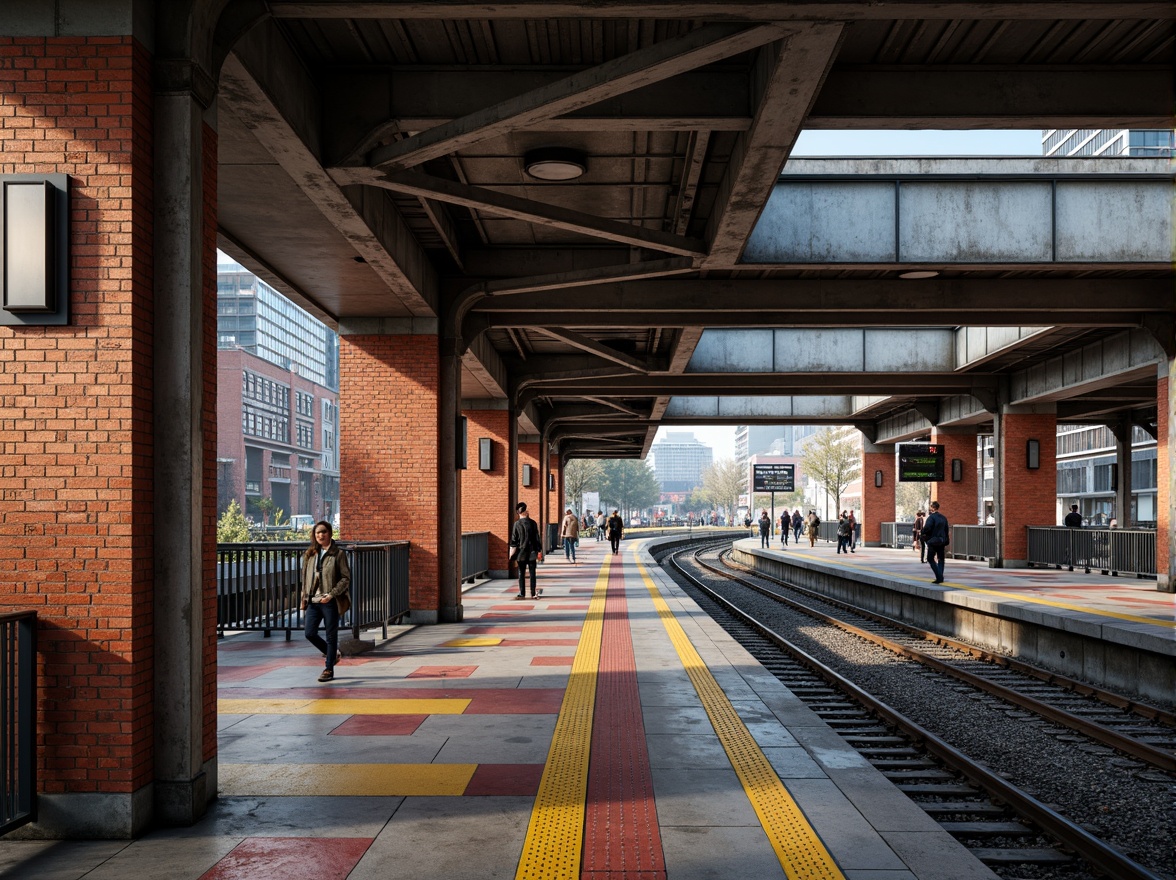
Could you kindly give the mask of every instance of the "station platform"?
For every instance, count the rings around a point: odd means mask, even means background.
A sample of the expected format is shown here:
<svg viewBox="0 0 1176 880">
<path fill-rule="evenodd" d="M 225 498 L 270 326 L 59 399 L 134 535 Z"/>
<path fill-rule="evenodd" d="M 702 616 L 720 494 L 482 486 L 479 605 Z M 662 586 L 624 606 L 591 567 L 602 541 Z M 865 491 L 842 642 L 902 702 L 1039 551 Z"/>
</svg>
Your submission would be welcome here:
<svg viewBox="0 0 1176 880">
<path fill-rule="evenodd" d="M 807 540 L 782 546 L 778 536 L 772 536 L 772 547 L 764 550 L 758 537 L 734 541 L 734 559 L 764 572 L 936 631 L 952 634 L 1102 686 L 1136 692 L 1152 700 L 1170 704 L 1176 700 L 1176 595 L 1157 591 L 1155 581 L 1047 568 L 990 568 L 984 560 L 946 559 L 944 584 L 935 586 L 929 565 L 920 562 L 918 551 L 858 545 L 854 553 L 836 553 L 836 544 L 819 541 L 811 548 Z"/>
<path fill-rule="evenodd" d="M 465 592 L 463 623 L 403 629 L 360 656 L 345 658 L 332 683 L 317 684 L 322 659 L 305 641 L 240 634 L 222 640 L 219 653 L 219 799 L 199 823 L 129 841 L 0 841 L 0 875 L 48 880 L 149 878 L 263 880 L 310 872 L 317 878 L 548 878 L 701 880 L 705 878 L 852 878 L 856 880 L 970 880 L 995 876 L 855 752 L 697 607 L 651 560 L 646 540 L 626 541 L 615 556 L 604 542 L 582 541 L 577 566 L 554 554 L 540 567 L 538 600 L 515 601 L 515 582 L 490 580 Z"/>
</svg>

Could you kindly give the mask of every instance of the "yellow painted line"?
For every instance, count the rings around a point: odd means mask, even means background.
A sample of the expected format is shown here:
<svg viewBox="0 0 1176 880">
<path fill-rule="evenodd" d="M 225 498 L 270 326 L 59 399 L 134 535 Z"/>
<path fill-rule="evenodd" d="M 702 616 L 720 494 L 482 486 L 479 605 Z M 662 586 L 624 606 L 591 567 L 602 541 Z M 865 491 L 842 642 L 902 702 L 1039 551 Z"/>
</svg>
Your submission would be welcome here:
<svg viewBox="0 0 1176 880">
<path fill-rule="evenodd" d="M 220 763 L 218 771 L 219 794 L 227 796 L 459 796 L 463 794 L 477 768 L 477 764 L 275 764 L 253 763 L 232 764 Z"/>
<path fill-rule="evenodd" d="M 798 805 L 789 793 L 680 625 L 642 564 L 638 560 L 638 568 L 659 616 L 735 770 L 787 877 L 791 880 L 844 880 L 843 874 Z"/>
<path fill-rule="evenodd" d="M 516 873 L 516 880 L 579 880 L 586 806 L 588 770 L 605 603 L 611 557 L 606 557 L 595 585 L 554 732 Z"/>
<path fill-rule="evenodd" d="M 500 645 L 503 640 L 502 638 L 488 637 L 470 637 L 455 639 L 442 643 L 440 647 L 476 647 L 495 646 Z"/>
<path fill-rule="evenodd" d="M 953 588 L 970 592 L 1084 613 L 1132 622 L 1149 624 L 1176 629 L 1176 618 L 1168 620 L 1099 609 L 1091 607 L 988 588 L 976 587 L 952 581 L 946 581 L 940 586 Z M 853 563 L 840 563 L 846 567 L 890 577 L 903 577 L 902 573 Z"/>
<path fill-rule="evenodd" d="M 225 714 L 311 715 L 396 715 L 463 714 L 471 699 L 374 699 L 268 700 L 233 699 L 218 699 L 218 713 Z"/>
</svg>

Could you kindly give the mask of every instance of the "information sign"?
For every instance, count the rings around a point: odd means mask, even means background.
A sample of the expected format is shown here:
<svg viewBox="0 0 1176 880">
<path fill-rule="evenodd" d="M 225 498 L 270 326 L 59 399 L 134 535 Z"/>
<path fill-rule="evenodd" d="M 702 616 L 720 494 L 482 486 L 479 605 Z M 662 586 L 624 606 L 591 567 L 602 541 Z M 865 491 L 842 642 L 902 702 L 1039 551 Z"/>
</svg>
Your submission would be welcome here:
<svg viewBox="0 0 1176 880">
<path fill-rule="evenodd" d="M 753 464 L 753 492 L 781 492 L 788 493 L 795 491 L 795 464 Z"/>
<path fill-rule="evenodd" d="M 945 480 L 945 447 L 941 444 L 906 443 L 898 445 L 898 478 L 900 482 L 938 482 Z"/>
</svg>

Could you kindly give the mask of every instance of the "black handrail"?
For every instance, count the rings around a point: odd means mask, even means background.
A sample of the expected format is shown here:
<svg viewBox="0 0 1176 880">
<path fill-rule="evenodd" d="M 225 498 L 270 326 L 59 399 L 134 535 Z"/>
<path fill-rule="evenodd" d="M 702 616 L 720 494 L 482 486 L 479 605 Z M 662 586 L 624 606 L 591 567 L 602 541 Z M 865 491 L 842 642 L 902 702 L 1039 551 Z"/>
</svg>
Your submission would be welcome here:
<svg viewBox="0 0 1176 880">
<path fill-rule="evenodd" d="M 35 719 L 37 702 L 36 681 L 36 611 L 0 614 L 0 798 L 0 836 L 36 819 L 36 783 Z"/>
</svg>

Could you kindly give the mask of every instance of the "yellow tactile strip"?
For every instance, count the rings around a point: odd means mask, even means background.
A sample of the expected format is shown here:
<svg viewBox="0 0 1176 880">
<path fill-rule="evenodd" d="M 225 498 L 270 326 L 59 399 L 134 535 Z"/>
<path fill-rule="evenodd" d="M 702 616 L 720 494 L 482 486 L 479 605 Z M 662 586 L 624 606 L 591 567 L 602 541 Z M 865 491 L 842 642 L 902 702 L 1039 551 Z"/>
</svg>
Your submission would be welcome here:
<svg viewBox="0 0 1176 880">
<path fill-rule="evenodd" d="M 242 763 L 238 764 L 221 764 L 218 771 L 218 789 L 222 796 L 462 796 L 478 765 L 474 764 L 288 764 Z"/>
<path fill-rule="evenodd" d="M 516 880 L 578 880 L 580 874 L 589 760 L 605 603 L 611 559 L 606 558 L 595 585 L 554 732 L 516 873 Z"/>
<path fill-rule="evenodd" d="M 638 568 L 660 618 L 766 833 L 787 876 L 792 880 L 843 880 L 844 876 L 801 810 L 787 790 L 679 624 L 644 567 L 638 562 Z"/>
</svg>

